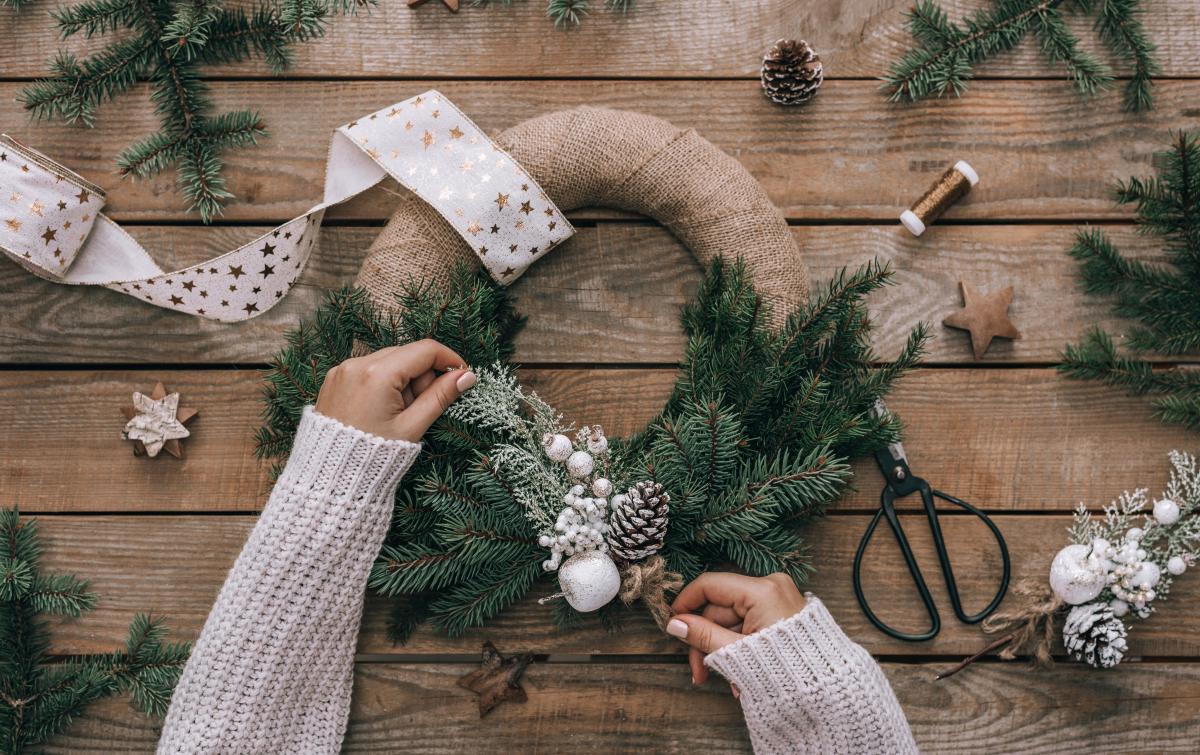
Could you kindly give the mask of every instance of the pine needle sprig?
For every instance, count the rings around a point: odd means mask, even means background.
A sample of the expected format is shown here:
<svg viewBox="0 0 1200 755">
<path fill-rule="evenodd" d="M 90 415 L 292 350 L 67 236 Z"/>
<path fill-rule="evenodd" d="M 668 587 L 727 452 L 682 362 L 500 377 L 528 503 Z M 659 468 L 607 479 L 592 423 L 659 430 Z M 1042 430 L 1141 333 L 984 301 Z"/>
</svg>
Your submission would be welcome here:
<svg viewBox="0 0 1200 755">
<path fill-rule="evenodd" d="M 141 614 L 134 616 L 125 649 L 107 654 L 77 656 L 56 663 L 49 655 L 49 631 L 41 615 L 77 617 L 94 608 L 97 599 L 85 580 L 67 574 L 44 574 L 40 572 L 41 547 L 36 520 L 21 519 L 17 509 L 0 508 L 0 752 L 17 753 L 33 750 L 70 726 L 93 702 L 122 693 L 130 694 L 134 706 L 148 715 L 162 717 L 190 652 L 190 644 L 165 642 L 166 631 L 161 621 Z"/>
<path fill-rule="evenodd" d="M 1093 25 L 1098 37 L 1117 57 L 1128 60 L 1132 75 L 1123 94 L 1123 108 L 1133 113 L 1152 109 L 1152 79 L 1160 70 L 1153 46 L 1140 22 L 1140 0 L 1010 0 L 991 0 L 956 25 L 934 0 L 919 0 L 906 15 L 906 23 L 917 45 L 903 54 L 890 68 L 883 81 L 892 101 L 916 101 L 930 97 L 964 94 L 976 66 L 1019 45 L 1029 34 L 1035 37 L 1048 62 L 1063 64 L 1077 91 L 1087 99 L 1112 85 L 1114 77 L 1108 66 L 1079 47 L 1079 40 L 1065 23 L 1063 11 L 1094 15 Z"/>
<path fill-rule="evenodd" d="M 1200 137 L 1192 133 L 1176 133 L 1172 148 L 1156 156 L 1158 176 L 1125 180 L 1116 187 L 1117 202 L 1134 205 L 1140 232 L 1161 239 L 1169 264 L 1153 264 L 1124 256 L 1102 230 L 1082 229 L 1068 253 L 1080 262 L 1081 286 L 1089 294 L 1110 297 L 1117 315 L 1135 321 L 1124 341 L 1132 353 L 1177 356 L 1200 355 L 1200 229 Z M 1123 388 L 1135 395 L 1153 395 L 1156 410 L 1161 420 L 1200 430 L 1200 371 L 1184 367 L 1157 369 L 1144 357 L 1120 355 L 1113 337 L 1097 328 L 1089 331 L 1079 343 L 1066 346 L 1060 371 L 1073 378 L 1099 381 Z"/>
<path fill-rule="evenodd" d="M 291 62 L 291 46 L 324 35 L 333 16 L 372 5 L 374 0 L 277 0 L 249 8 L 226 8 L 220 0 L 87 0 L 52 12 L 62 37 L 116 35 L 105 47 L 82 60 L 62 52 L 51 62 L 49 75 L 27 86 L 17 98 L 34 118 L 93 126 L 99 106 L 115 99 L 143 78 L 149 80 L 160 130 L 133 143 L 119 154 L 117 164 L 121 174 L 145 179 L 175 166 L 178 188 L 190 206 L 207 223 L 220 214 L 225 203 L 233 197 L 223 177 L 223 154 L 253 145 L 268 134 L 260 114 L 246 109 L 216 115 L 206 86 L 199 76 L 199 67 L 235 63 L 259 56 L 278 74 Z"/>
</svg>

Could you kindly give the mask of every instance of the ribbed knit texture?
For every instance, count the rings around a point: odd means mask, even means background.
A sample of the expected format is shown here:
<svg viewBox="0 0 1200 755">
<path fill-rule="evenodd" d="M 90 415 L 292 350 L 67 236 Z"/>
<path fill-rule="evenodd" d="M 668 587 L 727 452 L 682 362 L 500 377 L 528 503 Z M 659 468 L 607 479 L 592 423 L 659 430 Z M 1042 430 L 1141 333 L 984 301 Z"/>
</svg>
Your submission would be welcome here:
<svg viewBox="0 0 1200 755">
<path fill-rule="evenodd" d="M 419 454 L 420 444 L 378 438 L 308 409 L 304 412 L 288 462 L 264 510 L 222 588 L 175 690 L 158 749 L 158 753 L 338 753 L 347 726 L 353 678 L 353 663 L 368 573 L 388 530 L 396 486 Z"/>
<path fill-rule="evenodd" d="M 704 663 L 738 686 L 741 704 L 756 755 L 791 753 L 914 753 L 918 752 L 902 710 L 884 674 L 871 655 L 845 635 L 819 599 L 808 594 L 808 603 L 801 612 L 708 655 Z"/>
</svg>

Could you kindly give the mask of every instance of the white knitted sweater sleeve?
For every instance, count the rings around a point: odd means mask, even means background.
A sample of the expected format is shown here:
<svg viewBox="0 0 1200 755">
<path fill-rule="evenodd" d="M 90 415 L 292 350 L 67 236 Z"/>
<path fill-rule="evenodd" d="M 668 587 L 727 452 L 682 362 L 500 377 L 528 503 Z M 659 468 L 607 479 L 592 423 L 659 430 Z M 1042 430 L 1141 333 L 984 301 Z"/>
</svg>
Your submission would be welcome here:
<svg viewBox="0 0 1200 755">
<path fill-rule="evenodd" d="M 756 755 L 773 755 L 777 753 L 914 753 L 918 752 L 905 716 L 881 668 L 863 648 L 847 638 L 820 600 L 809 594 L 807 606 L 797 614 L 707 655 L 705 663 L 739 687 L 740 700 Z"/>
<path fill-rule="evenodd" d="M 353 663 L 368 574 L 388 529 L 396 486 L 419 454 L 420 444 L 378 438 L 308 409 L 304 412 L 288 462 L 248 540 L 227 577 L 175 690 L 158 747 L 158 753 L 338 753 L 347 726 L 353 678 Z"/>
</svg>

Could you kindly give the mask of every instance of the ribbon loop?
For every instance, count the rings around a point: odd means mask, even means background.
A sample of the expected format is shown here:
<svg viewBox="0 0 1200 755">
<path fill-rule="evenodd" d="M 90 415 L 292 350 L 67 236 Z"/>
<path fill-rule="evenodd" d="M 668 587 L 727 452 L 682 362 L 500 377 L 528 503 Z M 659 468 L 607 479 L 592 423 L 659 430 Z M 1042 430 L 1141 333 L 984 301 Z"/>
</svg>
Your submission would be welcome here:
<svg viewBox="0 0 1200 755">
<path fill-rule="evenodd" d="M 138 243 L 102 213 L 105 192 L 77 174 L 7 136 L 0 142 L 0 251 L 37 276 L 67 285 L 101 285 L 158 306 L 225 322 L 245 321 L 268 310 L 294 286 L 317 241 L 325 209 L 362 193 L 389 175 L 437 210 L 473 249 L 493 278 L 506 286 L 522 274 L 534 261 L 571 236 L 575 230 L 529 174 L 438 91 L 432 90 L 338 127 L 332 136 L 322 203 L 234 251 L 175 272 L 164 272 Z"/>
</svg>

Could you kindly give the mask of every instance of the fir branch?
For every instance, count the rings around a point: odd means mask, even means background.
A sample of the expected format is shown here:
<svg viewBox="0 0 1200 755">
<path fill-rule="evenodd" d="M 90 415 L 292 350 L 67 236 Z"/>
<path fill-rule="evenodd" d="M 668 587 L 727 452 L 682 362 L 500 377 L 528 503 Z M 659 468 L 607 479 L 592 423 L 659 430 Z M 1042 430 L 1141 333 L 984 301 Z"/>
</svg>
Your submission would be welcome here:
<svg viewBox="0 0 1200 755">
<path fill-rule="evenodd" d="M 36 521 L 22 520 L 15 509 L 0 509 L 0 725 L 0 751 L 16 753 L 35 748 L 64 730 L 94 702 L 127 691 L 137 707 L 148 715 L 164 716 L 173 689 L 187 659 L 190 645 L 164 643 L 165 630 L 160 622 L 141 615 L 134 617 L 125 650 L 109 654 L 76 656 L 67 661 L 53 664 L 48 660 L 49 636 L 47 626 L 38 619 L 41 613 L 77 617 L 94 607 L 97 598 L 88 588 L 87 582 L 70 575 L 39 573 L 40 550 Z"/>
<path fill-rule="evenodd" d="M 1150 178 L 1132 178 L 1117 185 L 1116 198 L 1122 204 L 1135 204 L 1140 231 L 1162 238 L 1171 266 L 1154 265 L 1124 256 L 1103 232 L 1082 229 L 1068 253 L 1080 262 L 1081 282 L 1086 293 L 1112 298 L 1116 314 L 1135 321 L 1125 342 L 1135 354 L 1200 355 L 1200 245 L 1200 141 L 1195 134 L 1177 133 L 1171 149 L 1156 156 L 1158 175 Z M 1163 421 L 1200 429 L 1200 372 L 1182 367 L 1156 370 L 1145 357 L 1119 355 L 1112 336 L 1096 328 L 1064 350 L 1061 371 L 1072 378 L 1102 381 L 1137 395 L 1153 394 L 1156 412 Z"/>
<path fill-rule="evenodd" d="M 267 133 L 259 115 L 244 110 L 216 116 L 198 72 L 199 66 L 229 64 L 261 56 L 277 73 L 289 65 L 292 45 L 323 36 L 333 16 L 374 5 L 371 0 L 267 0 L 253 8 L 225 8 L 219 0 L 88 0 L 53 12 L 63 37 L 79 34 L 92 37 L 128 31 L 83 61 L 63 52 L 51 63 L 49 76 L 26 87 L 18 99 L 33 117 L 92 125 L 99 105 L 117 98 L 140 79 L 149 79 L 160 129 L 121 151 L 117 161 L 122 174 L 147 178 L 175 166 L 181 194 L 206 223 L 221 212 L 225 203 L 233 197 L 224 180 L 222 155 L 229 150 L 251 146 Z"/>
<path fill-rule="evenodd" d="M 943 9 L 932 0 L 918 0 L 905 19 L 917 45 L 893 63 L 883 81 L 892 101 L 913 101 L 965 92 L 975 66 L 1013 49 L 1030 33 L 1037 37 L 1042 50 L 1051 63 L 1063 63 L 1078 92 L 1086 98 L 1111 85 L 1113 77 L 1108 67 L 1079 47 L 1079 41 L 1064 22 L 1060 0 L 990 0 L 990 4 L 975 11 L 960 24 L 952 23 Z M 1095 16 L 1093 25 L 1101 41 L 1118 57 L 1129 60 L 1133 72 L 1124 94 L 1123 108 L 1138 113 L 1152 108 L 1152 77 L 1159 72 L 1153 45 L 1147 38 L 1138 18 L 1141 0 L 1074 0 L 1072 10 Z"/>
</svg>

